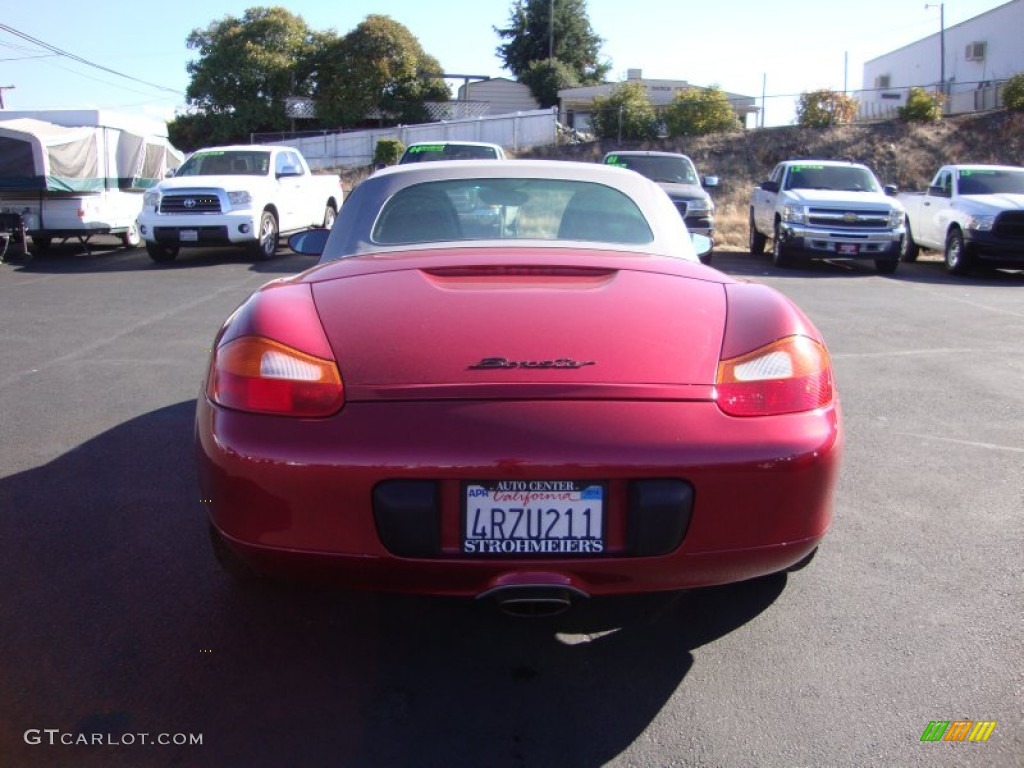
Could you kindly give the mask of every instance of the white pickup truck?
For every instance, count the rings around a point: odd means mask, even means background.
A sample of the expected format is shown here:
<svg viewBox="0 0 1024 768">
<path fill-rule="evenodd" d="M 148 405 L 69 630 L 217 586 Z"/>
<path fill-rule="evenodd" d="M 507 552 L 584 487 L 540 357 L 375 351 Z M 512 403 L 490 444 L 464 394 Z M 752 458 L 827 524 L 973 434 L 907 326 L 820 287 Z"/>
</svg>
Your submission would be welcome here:
<svg viewBox="0 0 1024 768">
<path fill-rule="evenodd" d="M 901 242 L 904 236 L 904 210 L 895 198 L 896 186 L 888 185 L 883 189 L 870 169 L 863 165 L 844 161 L 826 160 L 789 160 L 777 164 L 770 177 L 753 190 L 749 215 L 749 247 L 752 254 L 763 254 L 767 239 L 773 240 L 773 263 L 780 267 L 791 266 L 796 252 L 825 259 L 873 259 L 877 272 L 887 274 L 895 272 L 899 264 Z"/>
<path fill-rule="evenodd" d="M 997 267 L 1024 268 L 1024 167 L 985 165 L 947 165 L 938 170 L 926 192 L 904 193 L 898 195 L 906 210 L 907 234 L 901 254 L 906 262 L 916 259 L 920 249 L 943 250 L 946 267 L 952 273 L 963 274 L 982 261 Z"/>
<path fill-rule="evenodd" d="M 158 262 L 173 261 L 181 247 L 236 244 L 245 246 L 256 259 L 269 258 L 275 254 L 281 234 L 319 226 L 330 227 L 343 200 L 342 186 L 337 176 L 312 174 L 305 160 L 297 150 L 287 147 L 244 145 L 201 149 L 191 155 L 172 177 L 165 179 L 145 194 L 143 209 L 137 222 L 151 259 Z"/>
</svg>

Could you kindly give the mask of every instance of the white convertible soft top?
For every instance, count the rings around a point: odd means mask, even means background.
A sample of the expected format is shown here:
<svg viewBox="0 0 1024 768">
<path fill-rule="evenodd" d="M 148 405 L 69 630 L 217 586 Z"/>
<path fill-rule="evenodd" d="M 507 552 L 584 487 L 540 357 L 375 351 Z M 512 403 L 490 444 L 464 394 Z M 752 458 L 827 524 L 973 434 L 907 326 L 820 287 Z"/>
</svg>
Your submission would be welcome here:
<svg viewBox="0 0 1024 768">
<path fill-rule="evenodd" d="M 362 182 L 351 194 L 342 208 L 321 256 L 323 262 L 355 255 L 438 247 L 437 238 L 419 243 L 388 244 L 374 239 L 372 230 L 382 210 L 389 200 L 407 188 L 438 182 L 465 182 L 483 187 L 495 181 L 538 180 L 594 185 L 615 190 L 633 202 L 650 228 L 650 235 L 641 242 L 632 240 L 613 242 L 602 239 L 589 239 L 582 233 L 577 242 L 596 249 L 640 252 L 697 261 L 695 249 L 681 217 L 668 196 L 657 184 L 633 171 L 592 163 L 544 160 L 457 160 L 394 166 L 379 171 Z M 516 246 L 552 248 L 550 240 L 515 239 Z M 500 241 L 483 239 L 481 243 L 510 245 L 511 240 Z M 468 241 L 463 238 L 452 242 L 464 247 Z M 424 208 L 423 216 L 429 218 L 432 214 Z M 568 245 L 569 240 L 563 237 L 562 247 Z"/>
</svg>

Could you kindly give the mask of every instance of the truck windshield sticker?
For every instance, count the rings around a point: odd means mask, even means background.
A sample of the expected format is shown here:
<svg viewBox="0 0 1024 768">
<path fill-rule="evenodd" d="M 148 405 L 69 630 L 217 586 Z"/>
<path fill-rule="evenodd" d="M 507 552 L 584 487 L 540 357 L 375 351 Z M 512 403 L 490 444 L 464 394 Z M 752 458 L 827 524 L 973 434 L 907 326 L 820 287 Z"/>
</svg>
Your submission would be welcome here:
<svg viewBox="0 0 1024 768">
<path fill-rule="evenodd" d="M 981 176 L 985 176 L 994 177 L 1000 174 L 999 172 L 994 170 L 979 170 L 963 169 L 959 171 L 960 177 Z"/>
<path fill-rule="evenodd" d="M 414 154 L 428 152 L 444 152 L 444 145 L 437 144 L 435 145 L 428 145 L 414 146 L 409 148 L 409 153 Z"/>
<path fill-rule="evenodd" d="M 798 172 L 808 170 L 823 170 L 825 166 L 818 164 L 820 165 L 796 165 L 790 166 L 791 172 Z"/>
</svg>

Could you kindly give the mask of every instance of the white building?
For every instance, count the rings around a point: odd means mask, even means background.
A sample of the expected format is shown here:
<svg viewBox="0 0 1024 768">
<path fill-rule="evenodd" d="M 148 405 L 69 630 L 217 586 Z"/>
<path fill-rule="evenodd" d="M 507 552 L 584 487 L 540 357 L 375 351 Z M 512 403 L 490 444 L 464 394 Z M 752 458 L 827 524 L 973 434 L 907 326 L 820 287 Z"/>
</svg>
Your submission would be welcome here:
<svg viewBox="0 0 1024 768">
<path fill-rule="evenodd" d="M 863 71 L 863 90 L 858 94 L 862 118 L 889 116 L 905 103 L 910 87 L 922 87 L 930 91 L 938 90 L 941 84 L 948 98 L 945 111 L 950 115 L 999 107 L 999 84 L 1009 77 L 1024 70 L 1024 0 L 1011 1 L 961 23 L 938 31 L 932 35 L 866 62 Z"/>
</svg>

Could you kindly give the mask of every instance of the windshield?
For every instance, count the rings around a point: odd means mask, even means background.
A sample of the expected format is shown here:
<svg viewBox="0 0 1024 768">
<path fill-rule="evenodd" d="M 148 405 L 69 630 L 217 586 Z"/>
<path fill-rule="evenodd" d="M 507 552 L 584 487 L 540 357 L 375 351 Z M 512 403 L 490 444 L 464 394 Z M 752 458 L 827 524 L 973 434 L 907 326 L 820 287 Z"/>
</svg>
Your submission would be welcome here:
<svg viewBox="0 0 1024 768">
<path fill-rule="evenodd" d="M 194 154 L 177 170 L 174 176 L 248 175 L 266 176 L 269 170 L 270 153 L 265 151 L 253 151 L 243 150 L 219 151 L 201 151 Z"/>
<path fill-rule="evenodd" d="M 606 157 L 605 164 L 627 168 L 637 172 L 654 181 L 665 183 L 698 184 L 699 180 L 694 166 L 691 160 L 684 156 L 634 155 L 613 154 Z"/>
<path fill-rule="evenodd" d="M 494 147 L 463 144 L 446 143 L 448 144 L 434 144 L 414 145 L 409 147 L 401 159 L 399 164 L 404 164 L 428 161 L 447 160 L 488 159 L 499 159 Z"/>
<path fill-rule="evenodd" d="M 585 241 L 607 243 L 640 244 L 653 242 L 652 230 L 636 204 L 623 193 L 600 184 L 563 180 L 562 179 L 464 179 L 421 183 L 399 191 L 384 204 L 373 227 L 371 238 L 376 244 L 391 245 L 460 240 L 525 239 Z"/>
<path fill-rule="evenodd" d="M 1019 170 L 1001 169 L 960 169 L 959 174 L 959 194 L 964 195 L 1005 194 L 1024 194 L 1024 169 Z"/>
<path fill-rule="evenodd" d="M 806 189 L 848 191 L 881 192 L 880 186 L 873 174 L 865 167 L 839 165 L 835 166 L 817 164 L 791 165 L 783 189 Z"/>
</svg>

